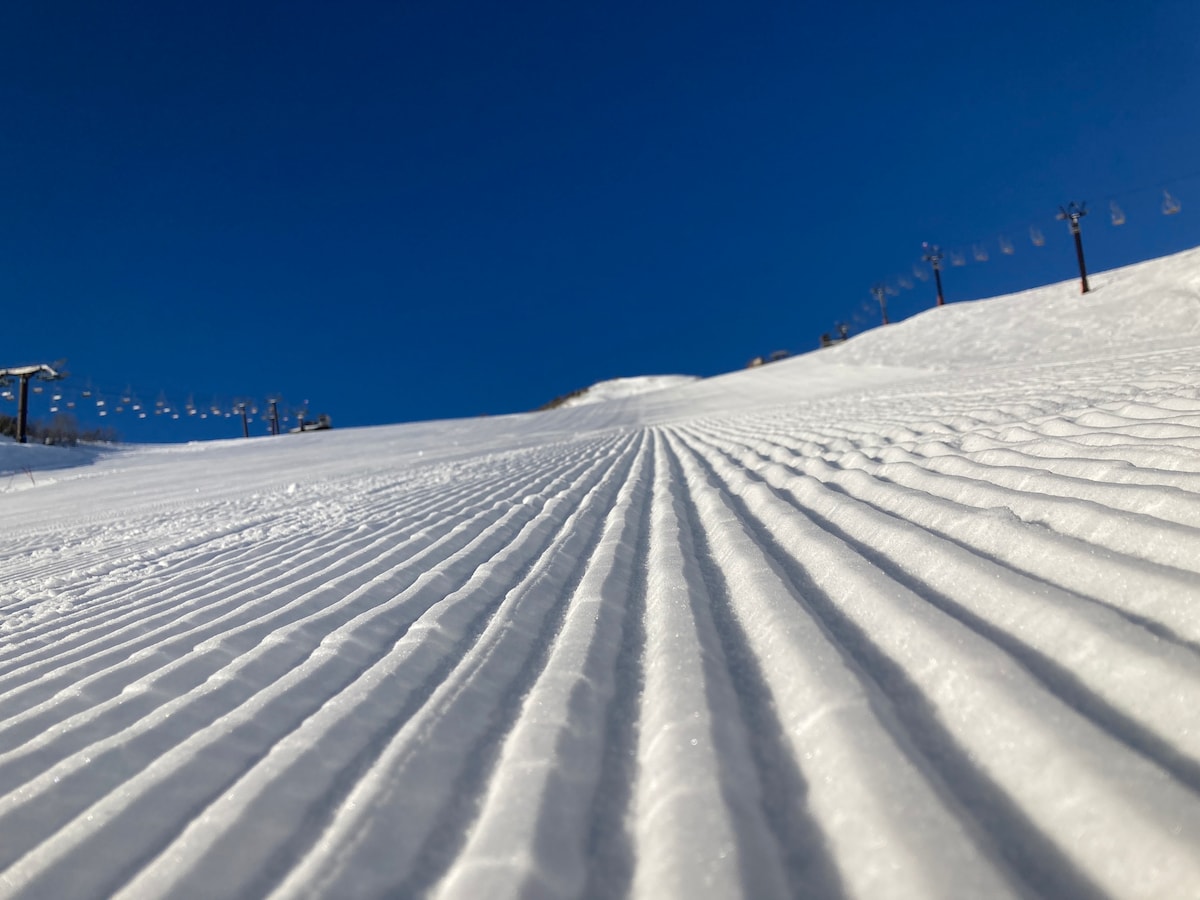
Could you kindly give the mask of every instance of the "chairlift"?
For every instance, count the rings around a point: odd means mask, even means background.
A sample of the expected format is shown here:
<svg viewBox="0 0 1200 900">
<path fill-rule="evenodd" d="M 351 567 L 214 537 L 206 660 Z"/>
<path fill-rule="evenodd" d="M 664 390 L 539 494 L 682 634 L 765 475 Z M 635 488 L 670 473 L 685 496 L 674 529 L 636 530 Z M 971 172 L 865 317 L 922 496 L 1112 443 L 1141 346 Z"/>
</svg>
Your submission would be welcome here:
<svg viewBox="0 0 1200 900">
<path fill-rule="evenodd" d="M 1007 255 L 1013 255 L 1015 251 L 1013 243 L 1007 237 L 1001 236 L 998 241 L 1002 254 Z"/>
<path fill-rule="evenodd" d="M 955 267 L 961 267 L 966 265 L 965 255 L 963 253 L 956 251 L 950 251 L 949 253 L 951 265 Z"/>
<path fill-rule="evenodd" d="M 1033 245 L 1040 247 L 1045 245 L 1045 235 L 1035 226 L 1030 226 L 1030 238 Z"/>
<path fill-rule="evenodd" d="M 1172 215 L 1178 213 L 1181 209 L 1181 204 L 1179 200 L 1175 198 L 1165 189 L 1163 192 L 1164 197 L 1162 207 L 1162 211 L 1164 215 Z"/>
<path fill-rule="evenodd" d="M 1110 201 L 1110 213 L 1111 221 L 1113 226 L 1120 226 L 1126 222 L 1126 215 L 1119 205 L 1114 201 Z"/>
<path fill-rule="evenodd" d="M 897 281 L 901 289 L 909 290 L 913 288 L 913 281 L 907 276 L 899 276 Z"/>
<path fill-rule="evenodd" d="M 989 257 L 988 251 L 981 245 L 977 244 L 972 247 L 973 258 L 978 262 L 988 261 Z"/>
</svg>

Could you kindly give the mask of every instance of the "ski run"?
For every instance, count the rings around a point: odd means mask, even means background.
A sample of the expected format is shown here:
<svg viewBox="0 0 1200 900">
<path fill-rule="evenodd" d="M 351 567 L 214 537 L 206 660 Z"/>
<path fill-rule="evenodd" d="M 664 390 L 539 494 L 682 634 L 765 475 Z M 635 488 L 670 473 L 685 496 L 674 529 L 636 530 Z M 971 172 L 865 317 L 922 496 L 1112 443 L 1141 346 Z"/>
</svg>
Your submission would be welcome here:
<svg viewBox="0 0 1200 900">
<path fill-rule="evenodd" d="M 931 311 L 828 349 L 744 372 L 622 396 L 543 413 L 187 445 L 88 450 L 0 444 L 0 896 L 26 898 L 932 897 L 1200 897 L 1200 250 L 1095 276 L 1087 296 L 1073 282 Z"/>
</svg>

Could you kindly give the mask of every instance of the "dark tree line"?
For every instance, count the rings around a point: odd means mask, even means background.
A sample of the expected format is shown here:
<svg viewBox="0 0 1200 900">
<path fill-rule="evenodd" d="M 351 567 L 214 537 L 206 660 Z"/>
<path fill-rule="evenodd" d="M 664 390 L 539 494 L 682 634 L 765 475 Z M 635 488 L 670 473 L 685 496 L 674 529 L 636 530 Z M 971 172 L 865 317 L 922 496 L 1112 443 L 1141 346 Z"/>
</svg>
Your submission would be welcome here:
<svg viewBox="0 0 1200 900">
<path fill-rule="evenodd" d="M 36 421 L 27 421 L 27 440 L 31 443 L 65 446 L 74 446 L 79 443 L 112 443 L 119 440 L 118 432 L 111 428 L 102 428 L 82 429 L 74 416 L 61 412 L 48 422 Z M 0 414 L 0 434 L 16 439 L 18 432 L 18 423 L 16 417 Z"/>
</svg>

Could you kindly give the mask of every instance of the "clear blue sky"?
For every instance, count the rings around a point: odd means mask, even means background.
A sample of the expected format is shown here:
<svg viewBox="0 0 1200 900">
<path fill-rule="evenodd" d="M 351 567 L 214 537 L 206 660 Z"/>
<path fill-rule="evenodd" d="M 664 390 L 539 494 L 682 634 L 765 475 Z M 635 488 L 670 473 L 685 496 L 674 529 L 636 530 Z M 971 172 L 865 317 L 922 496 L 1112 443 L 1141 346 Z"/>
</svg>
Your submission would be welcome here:
<svg viewBox="0 0 1200 900">
<path fill-rule="evenodd" d="M 1094 271 L 1200 244 L 1200 5 L 1196 2 L 837 3 L 477 2 L 68 2 L 7 4 L 0 13 L 0 180 L 0 287 L 5 301 L 0 366 L 68 359 L 68 390 L 133 388 L 144 401 L 283 396 L 348 426 L 522 411 L 606 377 L 667 373 L 710 375 L 739 368 L 757 353 L 810 350 L 840 320 L 862 329 L 878 321 L 869 287 L 890 278 L 896 317 L 931 306 L 933 286 L 900 287 L 927 240 L 967 254 L 968 264 L 945 271 L 947 300 L 972 299 L 1071 277 L 1076 268 L 1067 228 L 1052 217 L 1059 204 L 1082 199 L 1094 212 L 1083 222 L 1089 265 Z M 240 434 L 229 422 L 138 420 L 109 418 L 127 440 L 177 440 Z M 1178 216 L 1160 214 L 1164 186 L 1184 203 Z M 1119 229 L 1108 220 L 1113 197 L 1129 217 Z M 1040 249 L 1028 237 L 1034 223 L 1047 235 Z M 974 242 L 989 250 L 987 263 L 970 258 Z"/>
</svg>

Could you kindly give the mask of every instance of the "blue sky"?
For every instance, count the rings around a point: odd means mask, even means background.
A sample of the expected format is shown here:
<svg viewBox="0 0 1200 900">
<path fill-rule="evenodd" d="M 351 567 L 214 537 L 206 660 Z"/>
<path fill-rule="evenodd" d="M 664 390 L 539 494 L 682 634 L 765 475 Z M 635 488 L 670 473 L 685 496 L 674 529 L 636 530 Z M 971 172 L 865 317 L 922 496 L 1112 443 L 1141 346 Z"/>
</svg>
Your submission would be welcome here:
<svg viewBox="0 0 1200 900">
<path fill-rule="evenodd" d="M 1200 4 L 1185 2 L 844 3 L 408 2 L 119 2 L 7 5 L 0 13 L 0 179 L 0 289 L 5 297 L 0 366 L 67 359 L 65 391 L 95 390 L 204 406 L 277 393 L 347 426 L 523 411 L 602 378 L 647 374 L 717 375 L 773 350 L 808 351 L 840 320 L 859 330 L 878 322 L 870 286 L 890 282 L 894 318 L 932 306 L 933 287 L 911 278 L 924 240 L 964 254 L 968 264 L 945 270 L 947 301 L 973 299 L 1071 277 L 1076 271 L 1069 233 L 1053 212 L 1071 199 L 1090 203 L 1083 234 L 1093 271 L 1200 245 Z M 233 422 L 125 417 L 105 420 L 130 441 L 237 436 Z M 1164 188 L 1184 204 L 1179 215 L 1161 215 Z M 1108 219 L 1113 198 L 1129 219 L 1118 229 Z M 1030 243 L 1031 225 L 1045 233 L 1045 247 Z M 100 423 L 81 400 L 84 424 Z"/>
</svg>

